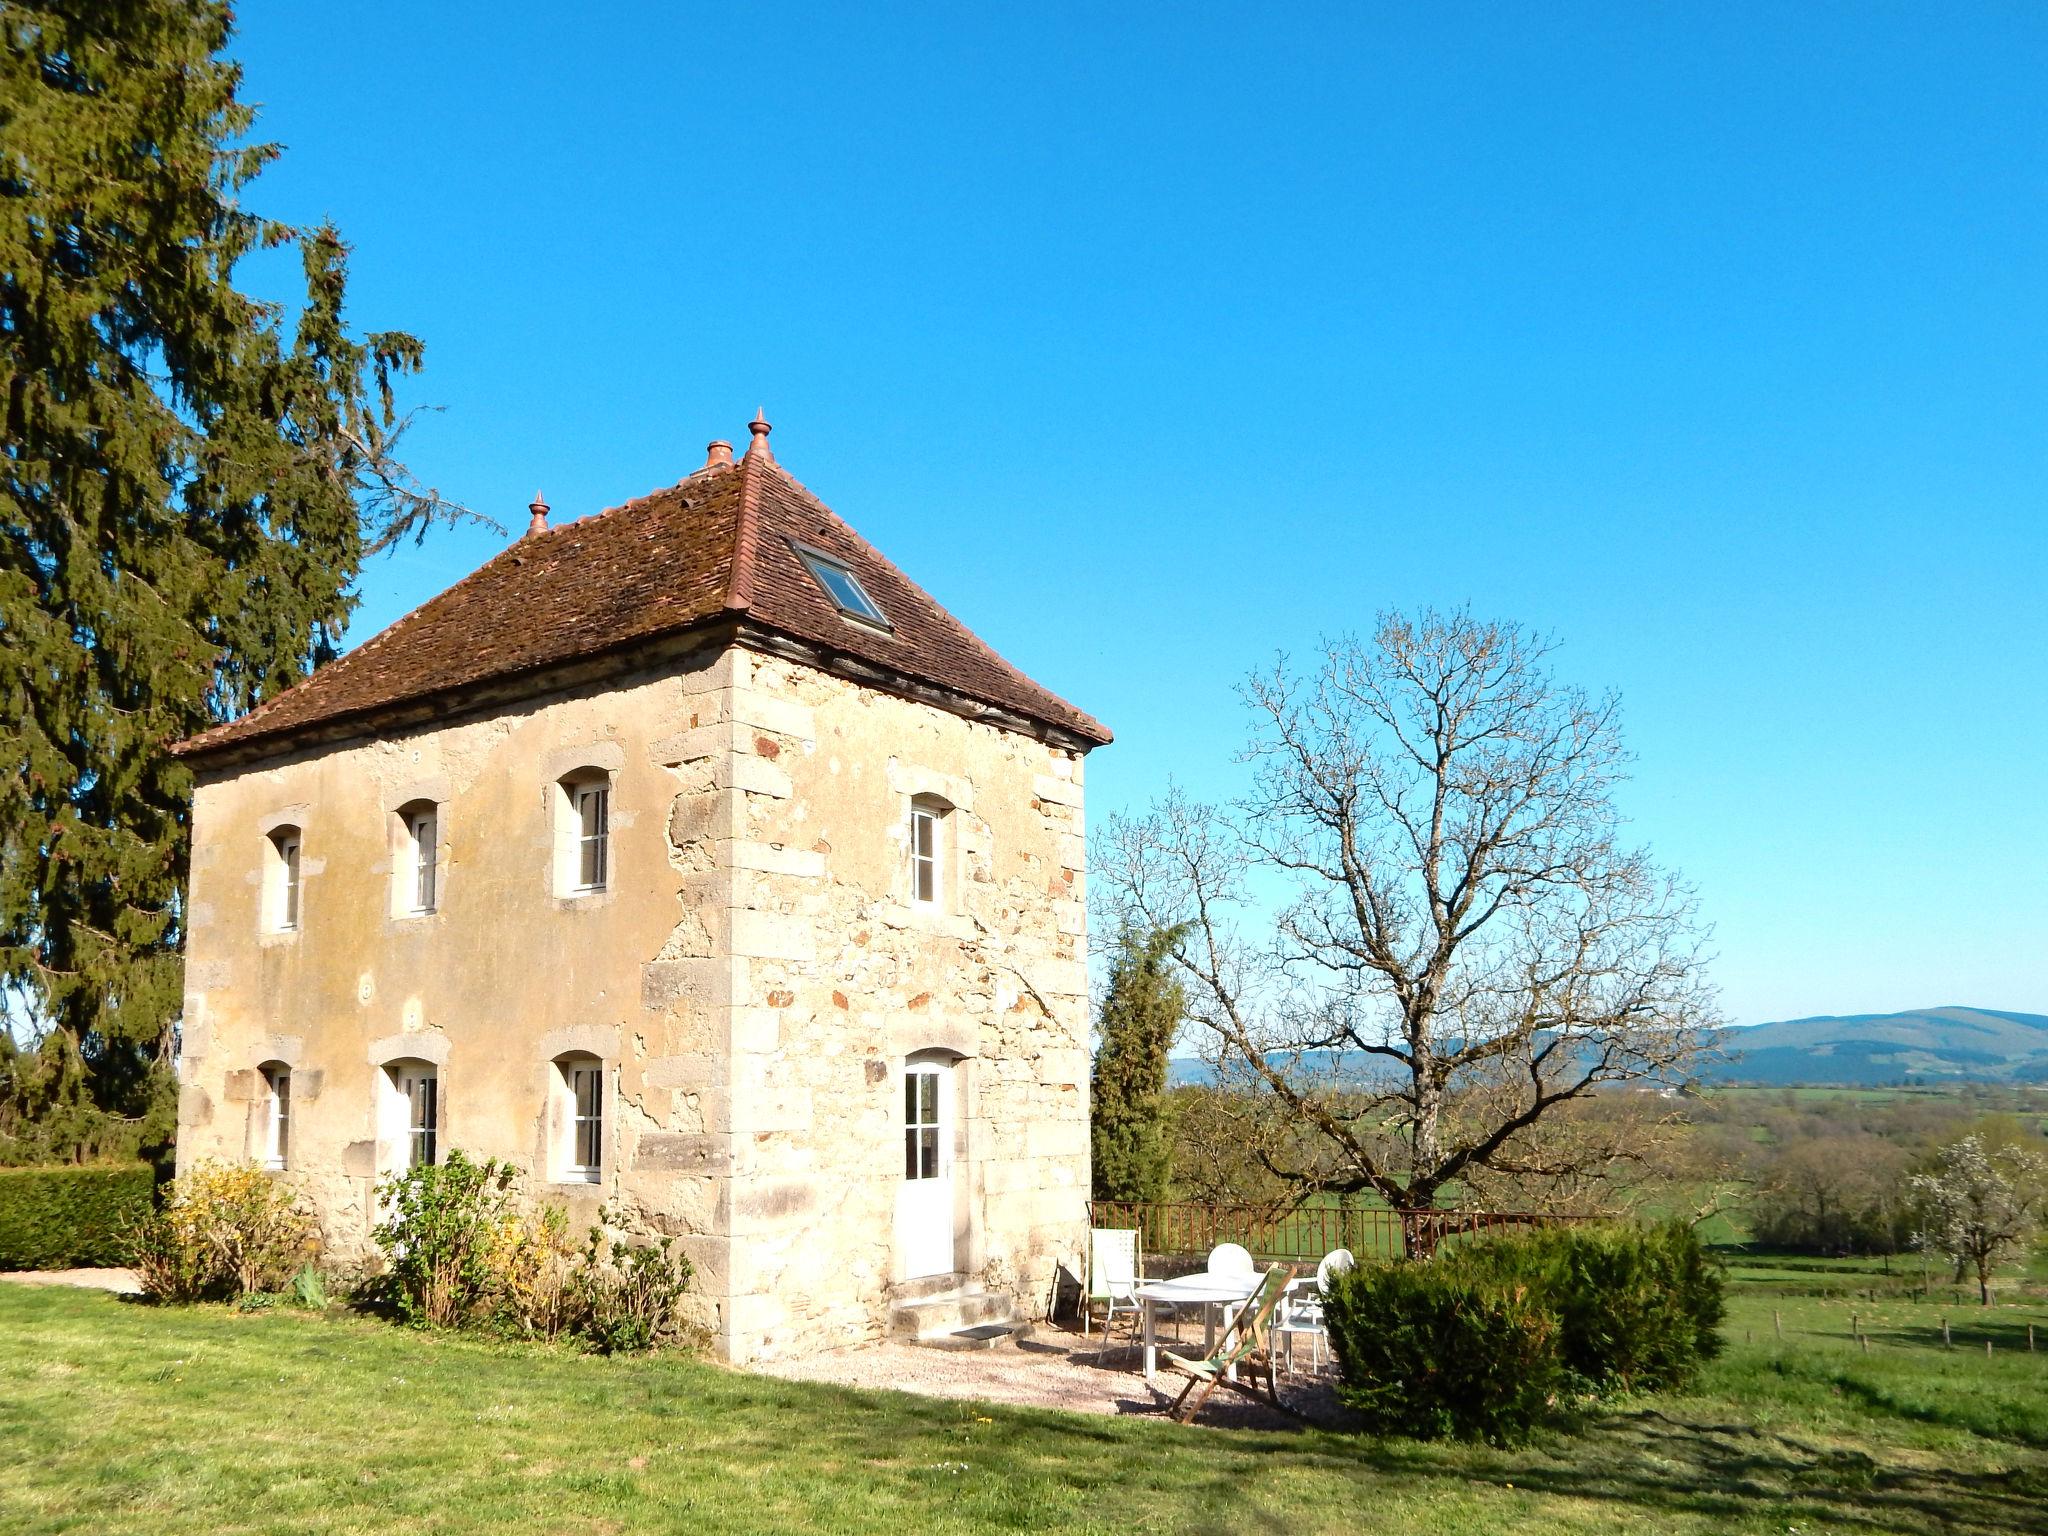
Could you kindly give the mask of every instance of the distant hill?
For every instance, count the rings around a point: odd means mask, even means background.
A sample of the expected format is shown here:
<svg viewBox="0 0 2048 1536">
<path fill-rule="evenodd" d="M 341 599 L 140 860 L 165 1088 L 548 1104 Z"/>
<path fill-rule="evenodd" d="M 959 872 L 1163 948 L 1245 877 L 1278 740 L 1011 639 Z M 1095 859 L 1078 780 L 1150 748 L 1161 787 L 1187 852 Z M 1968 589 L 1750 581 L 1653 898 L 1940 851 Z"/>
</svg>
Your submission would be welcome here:
<svg viewBox="0 0 2048 1536">
<path fill-rule="evenodd" d="M 1724 1030 L 1720 1043 L 1721 1059 L 1704 1064 L 1699 1075 L 1706 1081 L 1859 1086 L 1960 1081 L 2048 1084 L 2048 1015 L 1944 1005 L 1889 1014 L 1811 1017 Z M 1311 1053 L 1319 1070 L 1362 1076 L 1387 1070 L 1384 1060 L 1348 1053 Z M 1214 1073 L 1199 1060 L 1178 1057 L 1170 1065 L 1170 1080 L 1176 1085 L 1212 1083 Z"/>
<path fill-rule="evenodd" d="M 1885 1014 L 1814 1017 L 1729 1029 L 1721 1040 L 1725 1060 L 1712 1064 L 1703 1075 L 1720 1081 L 1866 1085 L 1904 1082 L 1978 1081 L 2048 1083 L 2048 1015 L 1954 1006 L 1945 1006 Z"/>
</svg>

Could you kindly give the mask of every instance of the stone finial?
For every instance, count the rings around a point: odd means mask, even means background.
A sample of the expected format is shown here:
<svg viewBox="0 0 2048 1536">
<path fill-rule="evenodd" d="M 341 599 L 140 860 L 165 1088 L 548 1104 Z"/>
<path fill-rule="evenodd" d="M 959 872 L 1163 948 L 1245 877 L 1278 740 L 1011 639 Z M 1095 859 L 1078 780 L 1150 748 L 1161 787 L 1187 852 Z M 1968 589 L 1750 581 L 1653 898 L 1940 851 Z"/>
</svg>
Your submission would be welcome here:
<svg viewBox="0 0 2048 1536">
<path fill-rule="evenodd" d="M 530 519 L 527 531 L 528 536 L 543 533 L 548 530 L 548 515 L 550 508 L 543 498 L 541 493 L 537 491 L 534 501 L 529 504 Z"/>
<path fill-rule="evenodd" d="M 751 440 L 745 455 L 750 458 L 757 455 L 764 460 L 773 462 L 773 455 L 768 443 L 768 438 L 772 428 L 765 418 L 764 410 L 758 408 L 756 416 L 749 424 Z"/>
<path fill-rule="evenodd" d="M 725 440 L 715 440 L 708 444 L 705 468 L 733 465 L 734 457 L 732 444 Z"/>
</svg>

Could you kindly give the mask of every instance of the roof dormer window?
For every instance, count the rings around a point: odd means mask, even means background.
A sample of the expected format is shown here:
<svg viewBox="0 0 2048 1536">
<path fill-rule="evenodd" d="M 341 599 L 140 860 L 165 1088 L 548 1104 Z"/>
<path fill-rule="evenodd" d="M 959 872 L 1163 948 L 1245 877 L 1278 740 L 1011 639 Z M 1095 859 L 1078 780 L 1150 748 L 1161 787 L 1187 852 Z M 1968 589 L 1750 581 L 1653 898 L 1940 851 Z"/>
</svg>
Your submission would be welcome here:
<svg viewBox="0 0 2048 1536">
<path fill-rule="evenodd" d="M 849 566 L 815 549 L 801 544 L 792 544 L 795 550 L 813 577 L 842 614 L 849 618 L 886 629 L 893 627 L 877 602 L 871 597 Z"/>
</svg>

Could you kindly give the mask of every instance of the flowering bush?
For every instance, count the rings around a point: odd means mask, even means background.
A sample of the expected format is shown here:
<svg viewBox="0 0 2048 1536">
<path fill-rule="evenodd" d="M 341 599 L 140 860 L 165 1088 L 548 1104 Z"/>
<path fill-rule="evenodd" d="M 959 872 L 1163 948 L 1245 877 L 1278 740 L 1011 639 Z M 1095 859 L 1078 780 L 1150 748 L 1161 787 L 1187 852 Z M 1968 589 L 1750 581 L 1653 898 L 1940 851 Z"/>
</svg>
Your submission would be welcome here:
<svg viewBox="0 0 2048 1536">
<path fill-rule="evenodd" d="M 539 1339 L 574 1333 L 602 1353 L 645 1349 L 676 1339 L 691 1267 L 666 1238 L 655 1246 L 636 1246 L 606 1233 L 612 1214 L 604 1210 L 580 1252 L 567 1240 L 567 1215 L 558 1205 L 521 1206 L 514 1167 L 493 1159 L 478 1164 L 457 1151 L 443 1163 L 412 1169 L 384 1186 L 386 1216 L 374 1234 L 388 1267 L 368 1294 L 410 1324 L 440 1327 L 493 1327 Z"/>
<path fill-rule="evenodd" d="M 134 1263 L 146 1293 L 163 1301 L 229 1300 L 283 1289 L 319 1252 L 318 1228 L 289 1186 L 254 1164 L 234 1165 L 204 1161 L 166 1187 L 163 1206 L 137 1226 Z"/>
</svg>

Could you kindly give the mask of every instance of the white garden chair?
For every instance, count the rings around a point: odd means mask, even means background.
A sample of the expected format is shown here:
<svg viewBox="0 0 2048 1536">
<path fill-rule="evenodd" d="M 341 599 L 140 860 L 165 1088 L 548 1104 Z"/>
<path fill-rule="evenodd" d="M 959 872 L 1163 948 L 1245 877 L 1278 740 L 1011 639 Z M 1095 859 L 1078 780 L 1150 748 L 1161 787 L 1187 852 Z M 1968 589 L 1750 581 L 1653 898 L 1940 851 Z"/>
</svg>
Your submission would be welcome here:
<svg viewBox="0 0 2048 1536">
<path fill-rule="evenodd" d="M 1215 1274 L 1248 1274 L 1255 1271 L 1255 1263 L 1249 1251 L 1239 1244 L 1226 1242 L 1212 1247 L 1206 1262 L 1207 1272 Z"/>
<path fill-rule="evenodd" d="M 1328 1336 L 1324 1302 L 1331 1276 L 1355 1268 L 1355 1258 L 1348 1249 L 1338 1249 L 1326 1254 L 1318 1265 L 1314 1278 L 1304 1277 L 1291 1283 L 1279 1306 L 1272 1328 L 1276 1341 L 1282 1342 L 1286 1374 L 1291 1377 L 1294 1363 L 1294 1342 L 1297 1337 L 1309 1337 L 1312 1348 L 1312 1369 L 1319 1373 L 1322 1367 L 1322 1350 Z"/>
<path fill-rule="evenodd" d="M 1102 1343 L 1107 1344 L 1114 1317 L 1120 1310 L 1132 1314 L 1134 1326 L 1144 1307 L 1136 1292 L 1142 1281 L 1137 1229 L 1091 1229 L 1084 1334 L 1092 1331 L 1094 1307 L 1099 1303 L 1104 1307 Z"/>
<path fill-rule="evenodd" d="M 1215 1245 L 1210 1251 L 1205 1265 L 1207 1273 L 1223 1275 L 1250 1275 L 1256 1273 L 1256 1264 L 1250 1252 L 1244 1246 L 1231 1242 Z M 1234 1320 L 1242 1308 L 1242 1304 L 1235 1305 L 1225 1304 L 1221 1310 L 1226 1323 Z"/>
</svg>

